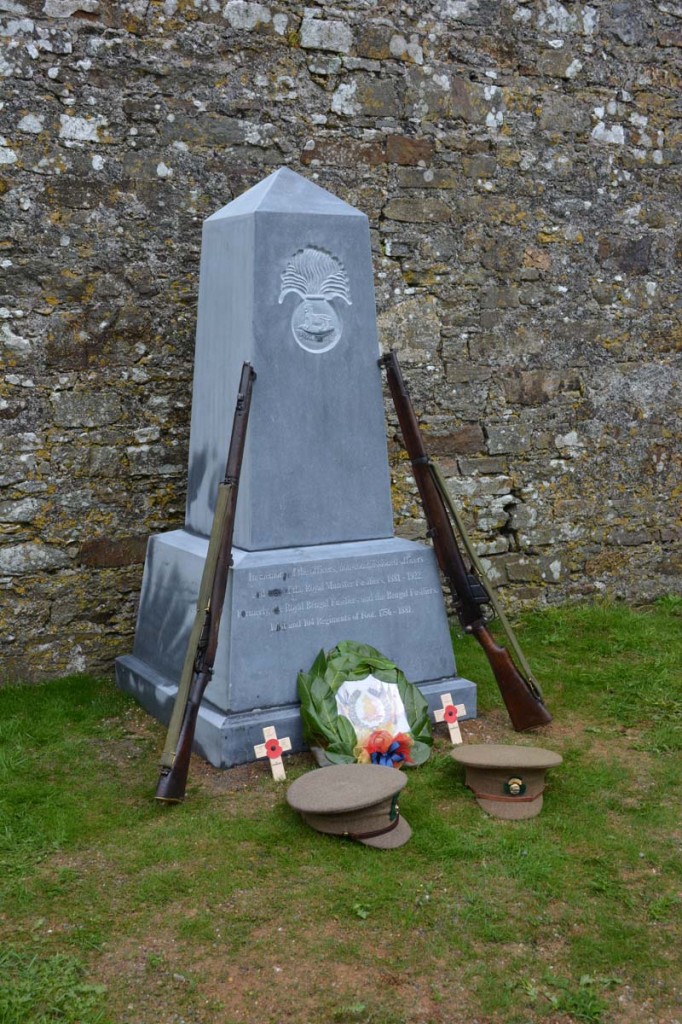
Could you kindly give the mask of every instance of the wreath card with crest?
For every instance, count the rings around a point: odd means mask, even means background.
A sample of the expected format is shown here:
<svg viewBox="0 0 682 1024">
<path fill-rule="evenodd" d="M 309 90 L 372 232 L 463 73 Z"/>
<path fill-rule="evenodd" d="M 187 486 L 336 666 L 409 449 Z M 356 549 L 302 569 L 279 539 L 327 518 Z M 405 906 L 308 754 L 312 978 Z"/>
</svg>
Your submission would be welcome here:
<svg viewBox="0 0 682 1024">
<path fill-rule="evenodd" d="M 417 687 L 409 681 L 398 667 L 374 648 L 351 641 L 340 642 L 328 655 L 321 650 L 309 673 L 299 672 L 298 683 L 304 739 L 309 746 L 321 748 L 331 763 L 373 763 L 396 767 L 425 762 L 429 757 L 432 739 L 427 702 Z"/>
</svg>

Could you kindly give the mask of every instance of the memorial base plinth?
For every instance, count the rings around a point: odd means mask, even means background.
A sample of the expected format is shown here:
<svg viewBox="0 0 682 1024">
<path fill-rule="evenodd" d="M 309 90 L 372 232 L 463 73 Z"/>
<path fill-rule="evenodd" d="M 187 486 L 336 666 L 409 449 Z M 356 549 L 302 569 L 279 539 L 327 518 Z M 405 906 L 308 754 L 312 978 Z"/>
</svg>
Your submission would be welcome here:
<svg viewBox="0 0 682 1024">
<path fill-rule="evenodd" d="M 424 694 L 432 711 L 441 706 L 440 695 L 451 692 L 454 703 L 466 706 L 466 717 L 476 716 L 476 686 L 457 676 L 437 566 L 430 547 L 398 538 L 388 539 L 253 552 L 235 549 L 221 625 L 213 678 L 205 694 L 196 731 L 195 749 L 215 766 L 228 767 L 254 760 L 253 746 L 262 741 L 262 727 L 275 724 L 278 734 L 290 736 L 294 752 L 304 749 L 296 689 L 297 673 L 308 669 L 321 649 L 329 650 L 345 639 L 371 645 L 395 663 Z M 208 541 L 184 530 L 153 536 L 148 547 L 133 654 L 117 659 L 116 676 L 119 687 L 135 696 L 142 706 L 164 723 L 169 720 L 196 607 L 196 602 Z"/>
</svg>

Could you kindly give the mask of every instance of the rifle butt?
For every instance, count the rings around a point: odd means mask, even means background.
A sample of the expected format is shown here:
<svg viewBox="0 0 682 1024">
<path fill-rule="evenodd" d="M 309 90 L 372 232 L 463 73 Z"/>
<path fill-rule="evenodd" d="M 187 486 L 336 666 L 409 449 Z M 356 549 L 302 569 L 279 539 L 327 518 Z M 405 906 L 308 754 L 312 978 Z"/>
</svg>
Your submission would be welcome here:
<svg viewBox="0 0 682 1024">
<path fill-rule="evenodd" d="M 506 648 L 497 645 L 487 628 L 480 623 L 467 627 L 467 632 L 474 636 L 484 650 L 488 659 L 513 727 L 517 731 L 525 731 L 541 727 L 552 722 L 552 716 L 539 696 L 535 694 L 527 681 L 523 678 L 514 664 Z"/>
<path fill-rule="evenodd" d="M 155 794 L 157 800 L 167 803 L 180 803 L 184 800 L 198 715 L 202 697 L 208 678 L 199 677 L 195 681 L 184 712 L 176 749 L 171 766 L 162 766 Z"/>
<path fill-rule="evenodd" d="M 184 801 L 187 777 L 187 771 L 181 772 L 176 767 L 175 761 L 172 767 L 163 767 L 161 770 L 155 794 L 155 799 L 161 802 L 168 803 L 180 803 Z"/>
</svg>

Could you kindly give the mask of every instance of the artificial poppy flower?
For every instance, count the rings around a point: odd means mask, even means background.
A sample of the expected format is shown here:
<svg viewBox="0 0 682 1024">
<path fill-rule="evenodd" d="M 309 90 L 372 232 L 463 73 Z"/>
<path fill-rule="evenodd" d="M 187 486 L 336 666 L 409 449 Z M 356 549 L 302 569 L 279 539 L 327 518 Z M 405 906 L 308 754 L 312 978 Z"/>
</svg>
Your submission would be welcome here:
<svg viewBox="0 0 682 1024">
<path fill-rule="evenodd" d="M 456 707 L 452 704 L 445 706 L 444 713 L 444 718 L 445 722 L 453 724 L 457 722 L 458 713 Z"/>
<path fill-rule="evenodd" d="M 412 737 L 404 733 L 399 733 L 394 736 L 386 730 L 377 730 L 369 736 L 364 750 L 369 754 L 370 763 L 398 768 L 404 763 L 413 763 L 409 753 L 413 741 Z"/>
<path fill-rule="evenodd" d="M 394 739 L 393 735 L 386 730 L 379 729 L 371 733 L 368 738 L 365 745 L 366 750 L 371 754 L 376 752 L 385 753 Z"/>
<path fill-rule="evenodd" d="M 267 756 L 273 760 L 281 756 L 283 750 L 278 739 L 274 738 L 267 741 L 265 745 Z"/>
</svg>

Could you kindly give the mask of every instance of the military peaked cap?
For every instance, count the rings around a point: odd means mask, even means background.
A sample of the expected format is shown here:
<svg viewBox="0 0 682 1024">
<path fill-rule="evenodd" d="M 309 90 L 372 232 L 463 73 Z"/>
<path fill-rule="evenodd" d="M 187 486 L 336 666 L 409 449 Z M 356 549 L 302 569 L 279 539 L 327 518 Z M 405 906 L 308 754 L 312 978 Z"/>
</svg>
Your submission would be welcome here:
<svg viewBox="0 0 682 1024">
<path fill-rule="evenodd" d="M 452 752 L 452 757 L 466 768 L 465 783 L 473 792 L 479 805 L 489 814 L 500 818 L 517 820 L 535 817 L 542 809 L 546 770 L 562 763 L 562 757 L 556 752 L 535 747 L 487 744 L 458 745 Z"/>
<path fill-rule="evenodd" d="M 320 768 L 312 771 L 294 781 L 287 791 L 287 800 L 291 807 L 298 812 L 306 823 L 319 832 L 348 838 L 369 846 L 385 849 L 397 848 L 407 842 L 412 834 L 410 826 L 399 814 L 398 796 L 408 781 L 398 769 L 379 765 L 351 763 Z"/>
</svg>

